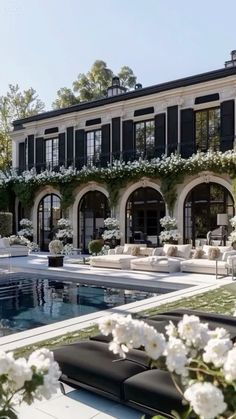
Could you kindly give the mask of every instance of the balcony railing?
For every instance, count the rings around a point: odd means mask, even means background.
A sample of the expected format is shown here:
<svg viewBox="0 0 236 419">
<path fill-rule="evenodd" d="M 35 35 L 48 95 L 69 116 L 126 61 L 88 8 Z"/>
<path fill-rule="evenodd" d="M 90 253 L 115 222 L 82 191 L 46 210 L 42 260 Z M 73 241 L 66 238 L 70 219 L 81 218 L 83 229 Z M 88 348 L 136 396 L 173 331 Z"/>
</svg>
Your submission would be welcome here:
<svg viewBox="0 0 236 419">
<path fill-rule="evenodd" d="M 80 170 L 83 166 L 89 167 L 94 166 L 100 168 L 104 168 L 111 164 L 116 160 L 126 162 L 130 161 L 131 162 L 136 161 L 140 159 L 145 160 L 150 160 L 154 158 L 160 157 L 164 154 L 162 148 L 158 147 L 154 149 L 145 151 L 129 150 L 103 154 L 101 153 L 94 156 L 77 157 L 72 161 L 59 161 L 57 165 L 53 165 L 52 163 L 40 162 L 36 162 L 34 165 L 18 167 L 14 168 L 19 176 L 23 171 L 32 169 L 34 167 L 37 173 L 40 173 L 46 170 L 58 172 L 63 165 L 66 168 L 72 167 L 74 169 Z M 181 143 L 177 145 L 169 145 L 167 148 L 167 155 L 177 152 L 184 158 L 188 158 L 197 151 L 194 144 L 185 143 Z M 220 147 L 221 151 L 231 150 L 236 147 L 236 135 L 233 140 L 232 137 L 233 136 L 221 139 Z M 208 150 L 200 150 L 205 152 Z"/>
</svg>

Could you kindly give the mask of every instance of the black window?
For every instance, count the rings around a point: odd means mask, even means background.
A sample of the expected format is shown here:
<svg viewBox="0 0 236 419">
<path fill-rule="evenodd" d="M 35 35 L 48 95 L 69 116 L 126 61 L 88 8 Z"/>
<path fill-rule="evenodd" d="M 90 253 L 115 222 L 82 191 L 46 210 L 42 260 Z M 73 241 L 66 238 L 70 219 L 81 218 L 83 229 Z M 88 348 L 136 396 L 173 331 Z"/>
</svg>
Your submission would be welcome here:
<svg viewBox="0 0 236 419">
<path fill-rule="evenodd" d="M 211 149 L 215 150 L 215 151 L 220 149 L 220 108 L 213 108 L 209 109 L 206 109 L 195 112 L 195 136 L 196 146 L 197 150 L 204 151 Z"/>
<path fill-rule="evenodd" d="M 59 160 L 59 142 L 58 138 L 55 138 L 51 139 L 45 140 L 45 155 L 46 165 L 47 169 L 51 169 L 57 166 L 58 166 Z"/>
<path fill-rule="evenodd" d="M 101 152 L 102 132 L 101 130 L 93 130 L 95 131 L 90 131 L 86 133 L 87 139 L 87 165 L 92 165 L 98 163 L 100 160 Z"/>
<path fill-rule="evenodd" d="M 155 156 L 155 127 L 154 120 L 150 120 L 146 121 L 138 122 L 135 125 L 135 141 L 136 157 L 149 158 L 151 158 Z"/>
</svg>

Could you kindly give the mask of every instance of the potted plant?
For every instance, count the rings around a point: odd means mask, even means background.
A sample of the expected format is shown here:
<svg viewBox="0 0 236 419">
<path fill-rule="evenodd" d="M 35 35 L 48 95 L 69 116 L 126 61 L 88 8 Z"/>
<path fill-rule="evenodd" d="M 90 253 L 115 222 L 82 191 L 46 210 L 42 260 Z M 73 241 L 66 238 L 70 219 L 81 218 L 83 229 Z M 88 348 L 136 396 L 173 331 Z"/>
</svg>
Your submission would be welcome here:
<svg viewBox="0 0 236 419">
<path fill-rule="evenodd" d="M 52 254 L 48 256 L 48 266 L 51 267 L 59 267 L 63 266 L 64 255 L 62 255 L 63 247 L 63 243 L 59 240 L 52 240 L 49 244 L 49 252 Z"/>
<path fill-rule="evenodd" d="M 229 241 L 230 241 L 232 246 L 235 251 L 236 249 L 236 216 L 235 216 L 229 220 L 231 225 L 233 229 L 234 230 L 230 233 L 229 237 Z"/>
<path fill-rule="evenodd" d="M 162 230 L 159 237 L 161 242 L 164 243 L 178 244 L 178 240 L 181 239 L 181 235 L 177 229 L 177 221 L 174 217 L 166 216 L 160 219 L 161 228 L 162 227 L 164 228 L 163 232 Z"/>
</svg>

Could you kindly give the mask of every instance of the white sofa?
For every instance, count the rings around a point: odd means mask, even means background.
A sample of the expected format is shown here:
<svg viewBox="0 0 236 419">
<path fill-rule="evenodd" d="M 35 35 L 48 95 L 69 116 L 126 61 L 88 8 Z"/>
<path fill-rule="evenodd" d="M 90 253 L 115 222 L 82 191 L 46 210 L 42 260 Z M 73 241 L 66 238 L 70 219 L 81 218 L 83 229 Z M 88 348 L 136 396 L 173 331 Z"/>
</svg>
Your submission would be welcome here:
<svg viewBox="0 0 236 419">
<path fill-rule="evenodd" d="M 90 257 L 90 266 L 95 267 L 115 268 L 118 269 L 130 269 L 130 261 L 137 258 L 136 254 L 130 254 L 133 253 L 138 253 L 139 249 L 140 249 L 140 245 L 134 244 L 126 244 L 123 246 L 118 246 L 114 249 L 109 250 L 108 255 L 94 256 Z M 142 249 L 148 249 L 146 245 L 142 245 Z M 132 249 L 137 249 L 137 252 L 132 252 Z"/>
<path fill-rule="evenodd" d="M 163 247 L 155 248 L 152 255 L 144 258 L 136 258 L 130 261 L 131 269 L 136 270 L 140 270 L 162 272 L 167 272 L 171 273 L 180 271 L 180 263 L 184 260 L 190 258 L 192 246 L 189 244 L 183 245 L 179 245 L 165 244 Z M 169 249 L 174 246 L 177 248 L 177 256 L 168 256 Z"/>
<path fill-rule="evenodd" d="M 234 258 L 236 258 L 236 251 L 230 246 L 213 246 L 203 245 L 202 249 L 204 253 L 203 257 L 199 259 L 195 259 L 191 258 L 186 260 L 181 261 L 180 265 L 182 272 L 201 273 L 209 274 L 222 275 L 227 275 L 229 269 L 231 268 Z M 217 247 L 220 251 L 220 255 L 216 263 L 216 259 L 212 260 L 209 260 L 208 255 L 209 249 L 213 247 Z"/>
<path fill-rule="evenodd" d="M 0 238 L 0 257 L 8 257 L 27 256 L 28 254 L 28 250 L 27 246 L 14 244 L 15 245 L 10 245 L 10 242 L 8 238 Z"/>
</svg>

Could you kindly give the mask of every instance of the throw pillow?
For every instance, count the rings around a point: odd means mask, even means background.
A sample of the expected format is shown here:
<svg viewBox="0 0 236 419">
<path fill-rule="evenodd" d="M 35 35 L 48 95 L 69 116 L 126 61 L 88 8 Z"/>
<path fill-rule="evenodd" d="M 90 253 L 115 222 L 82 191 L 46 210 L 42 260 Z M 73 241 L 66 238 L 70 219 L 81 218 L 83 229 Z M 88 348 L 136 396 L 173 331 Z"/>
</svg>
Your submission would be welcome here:
<svg viewBox="0 0 236 419">
<path fill-rule="evenodd" d="M 215 247 L 213 247 L 209 249 L 208 254 L 208 259 L 211 260 L 215 260 L 219 258 L 220 256 L 220 249 L 217 247 L 213 248 Z"/>
<path fill-rule="evenodd" d="M 152 256 L 161 256 L 165 255 L 165 254 L 162 247 L 156 247 L 158 248 L 154 248 L 152 252 Z"/>
<path fill-rule="evenodd" d="M 123 254 L 124 246 L 116 246 L 114 250 L 115 250 L 115 254 Z"/>
<path fill-rule="evenodd" d="M 130 245 L 126 246 L 126 244 L 123 251 L 123 254 L 129 255 L 136 256 L 139 254 L 139 246 L 134 246 Z"/>
<path fill-rule="evenodd" d="M 196 248 L 193 253 L 193 254 L 192 258 L 195 259 L 202 259 L 205 253 L 202 248 Z"/>
<path fill-rule="evenodd" d="M 174 257 L 178 256 L 177 255 L 177 252 L 178 250 L 176 246 L 170 246 L 167 251 L 167 256 Z"/>
</svg>

